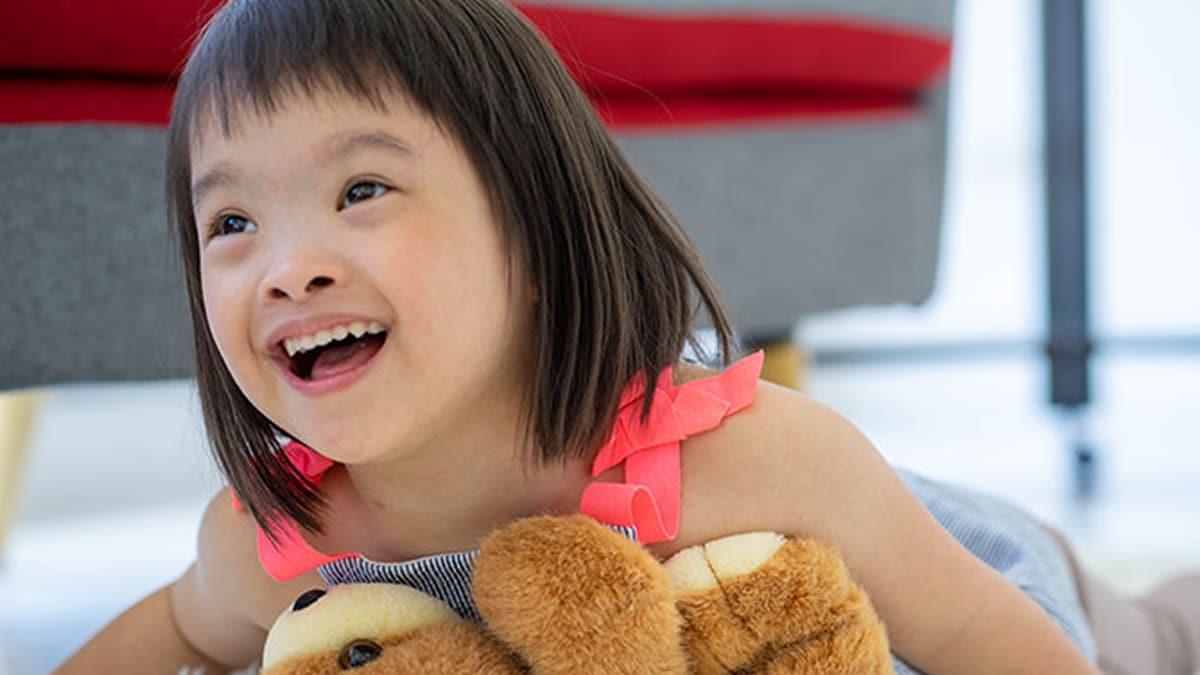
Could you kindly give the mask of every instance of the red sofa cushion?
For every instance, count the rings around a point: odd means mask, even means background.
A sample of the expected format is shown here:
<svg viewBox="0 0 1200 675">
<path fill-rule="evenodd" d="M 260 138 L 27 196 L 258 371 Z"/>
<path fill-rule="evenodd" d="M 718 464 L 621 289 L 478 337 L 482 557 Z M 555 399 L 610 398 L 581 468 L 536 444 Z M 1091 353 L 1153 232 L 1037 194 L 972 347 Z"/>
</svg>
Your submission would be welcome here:
<svg viewBox="0 0 1200 675">
<path fill-rule="evenodd" d="M 949 53 L 949 37 L 875 22 L 817 17 L 725 12 L 698 13 L 588 10 L 560 7 L 529 6 L 522 9 L 556 47 L 578 82 L 591 89 L 613 93 L 647 90 L 662 93 L 714 90 L 755 91 L 805 88 L 831 91 L 860 90 L 908 93 L 922 90 L 941 72 Z"/>
<path fill-rule="evenodd" d="M 615 127 L 631 128 L 738 122 L 785 117 L 816 117 L 906 112 L 918 94 L 943 74 L 950 54 L 950 36 L 880 23 L 778 14 L 698 13 L 598 10 L 517 4 L 557 48 L 573 75 L 592 96 L 601 115 Z M 43 0 L 35 3 L 0 4 L 0 22 L 14 38 L 0 42 L 0 122 L 106 121 L 163 124 L 169 112 L 170 84 L 203 20 L 222 0 L 110 0 L 80 3 L 69 0 Z"/>
<path fill-rule="evenodd" d="M 193 40 L 205 21 L 224 0 L 38 0 L 0 3 L 0 25 L 5 27 L 6 38 L 0 41 L 0 71 L 23 71 L 33 74 L 52 72 L 115 77 L 129 76 L 169 79 L 183 63 Z"/>
</svg>

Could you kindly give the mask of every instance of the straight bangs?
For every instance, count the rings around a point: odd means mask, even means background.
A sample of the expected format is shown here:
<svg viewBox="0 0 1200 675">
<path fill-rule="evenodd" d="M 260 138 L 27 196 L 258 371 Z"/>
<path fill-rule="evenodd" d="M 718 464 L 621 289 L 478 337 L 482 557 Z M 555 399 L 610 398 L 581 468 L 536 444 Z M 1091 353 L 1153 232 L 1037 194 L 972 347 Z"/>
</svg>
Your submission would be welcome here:
<svg viewBox="0 0 1200 675">
<path fill-rule="evenodd" d="M 589 456 L 610 436 L 624 386 L 641 373 L 651 382 L 680 356 L 696 315 L 703 310 L 714 325 L 725 362 L 729 359 L 733 330 L 693 247 L 674 217 L 630 167 L 557 56 L 532 25 L 501 0 L 233 0 L 214 15 L 201 34 L 180 77 L 168 131 L 166 174 L 169 215 L 183 260 L 194 330 L 197 381 L 207 432 L 216 459 L 238 497 L 272 538 L 282 518 L 319 533 L 325 504 L 314 487 L 280 452 L 281 439 L 291 437 L 255 409 L 238 387 L 216 348 L 206 315 L 200 281 L 199 236 L 192 205 L 191 151 L 207 132 L 234 136 L 247 116 L 267 117 L 298 97 L 345 96 L 384 111 L 398 96 L 426 115 L 466 153 L 486 189 L 509 252 L 509 273 L 524 269 L 539 298 L 533 312 L 531 365 L 520 428 L 530 464 Z M 648 415 L 654 394 L 651 386 L 642 413 Z"/>
<path fill-rule="evenodd" d="M 315 0 L 270 3 L 235 0 L 214 16 L 192 54 L 177 91 L 171 127 L 186 134 L 190 142 L 197 143 L 200 132 L 214 127 L 227 137 L 236 133 L 238 121 L 248 115 L 269 118 L 282 104 L 300 95 L 313 99 L 325 94 L 340 94 L 367 103 L 384 112 L 387 94 L 408 94 L 410 90 L 405 67 L 416 55 L 403 48 L 414 43 L 397 20 L 387 20 L 392 8 L 387 2 L 356 0 L 364 11 L 332 13 L 340 3 Z"/>
</svg>

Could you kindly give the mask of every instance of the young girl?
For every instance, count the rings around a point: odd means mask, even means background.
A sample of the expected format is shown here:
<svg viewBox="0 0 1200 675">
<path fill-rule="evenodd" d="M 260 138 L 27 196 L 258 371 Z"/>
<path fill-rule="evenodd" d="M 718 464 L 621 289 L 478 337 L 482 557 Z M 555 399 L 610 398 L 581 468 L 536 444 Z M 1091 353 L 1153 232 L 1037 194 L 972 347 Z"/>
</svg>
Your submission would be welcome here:
<svg viewBox="0 0 1200 675">
<path fill-rule="evenodd" d="M 1179 581 L 1155 607 L 1113 599 L 1077 573 L 1050 534 L 1006 504 L 893 471 L 855 428 L 828 409 L 792 392 L 756 382 L 760 357 L 751 356 L 718 375 L 680 361 L 698 297 L 728 354 L 731 328 L 685 234 L 624 160 L 550 49 L 516 13 L 497 0 L 234 0 L 211 21 L 181 77 L 169 132 L 168 189 L 191 295 L 199 387 L 208 433 L 231 487 L 215 496 L 202 520 L 197 561 L 181 578 L 124 613 L 63 666 L 60 672 L 176 672 L 185 665 L 217 673 L 255 661 L 274 617 L 304 589 L 349 580 L 409 580 L 430 569 L 421 558 L 471 549 L 492 529 L 527 515 L 581 511 L 633 530 L 658 557 L 732 533 L 767 529 L 835 543 L 887 626 L 899 669 L 936 673 L 1090 673 L 1095 628 L 1102 658 L 1114 653 L 1128 673 L 1181 673 L 1196 666 L 1200 614 L 1173 600 L 1194 580 Z M 1134 616 L 1125 635 L 1141 630 L 1149 645 L 1114 645 L 1095 613 L 1086 621 L 1076 586 Z M 445 592 L 469 616 L 471 601 Z"/>
</svg>

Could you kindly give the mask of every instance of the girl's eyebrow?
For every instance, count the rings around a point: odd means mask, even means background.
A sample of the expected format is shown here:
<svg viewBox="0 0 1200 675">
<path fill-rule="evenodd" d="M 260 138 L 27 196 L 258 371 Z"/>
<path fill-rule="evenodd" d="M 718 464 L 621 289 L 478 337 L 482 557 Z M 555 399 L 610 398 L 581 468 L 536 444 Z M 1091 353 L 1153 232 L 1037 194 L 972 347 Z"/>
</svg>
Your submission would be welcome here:
<svg viewBox="0 0 1200 675">
<path fill-rule="evenodd" d="M 207 193 L 221 187 L 227 187 L 236 183 L 239 178 L 239 174 L 235 168 L 224 163 L 219 163 L 191 184 L 192 204 L 199 204 Z"/>
<path fill-rule="evenodd" d="M 318 156 L 318 165 L 323 165 L 355 152 L 367 149 L 378 149 L 408 159 L 414 158 L 417 154 L 411 145 L 392 135 L 382 131 L 367 131 L 335 135 Z M 238 182 L 240 175 L 236 168 L 222 161 L 194 181 L 191 188 L 193 205 L 201 202 L 206 193 L 221 187 L 228 187 Z"/>
<path fill-rule="evenodd" d="M 369 149 L 377 149 L 402 156 L 406 159 L 412 159 L 417 154 L 410 144 L 386 132 L 377 130 L 373 131 L 354 131 L 334 136 L 327 146 L 327 150 L 321 154 L 321 160 L 330 161 L 360 150 Z"/>
</svg>

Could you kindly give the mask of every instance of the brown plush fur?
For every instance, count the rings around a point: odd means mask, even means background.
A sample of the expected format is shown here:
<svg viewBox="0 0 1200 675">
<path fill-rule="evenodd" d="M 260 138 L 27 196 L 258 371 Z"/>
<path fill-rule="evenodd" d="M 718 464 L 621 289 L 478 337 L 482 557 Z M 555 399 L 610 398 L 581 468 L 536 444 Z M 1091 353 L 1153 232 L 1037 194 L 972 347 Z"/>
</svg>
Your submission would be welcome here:
<svg viewBox="0 0 1200 675">
<path fill-rule="evenodd" d="M 827 546 L 810 540 L 792 539 L 768 549 L 761 563 L 751 555 L 752 570 L 740 570 L 706 548 L 690 549 L 682 566 L 674 558 L 665 568 L 638 545 L 585 516 L 531 518 L 494 532 L 482 545 L 475 572 L 475 598 L 488 626 L 487 632 L 462 620 L 448 620 L 405 633 L 404 637 L 363 635 L 386 648 L 378 659 L 354 670 L 362 675 L 486 673 L 492 675 L 699 675 L 812 674 L 879 675 L 893 672 L 886 635 L 865 594 L 853 583 L 839 556 Z M 327 652 L 292 658 L 263 671 L 263 675 L 332 675 L 340 672 L 337 653 Z M 740 541 L 722 540 L 736 552 Z M 693 583 L 680 582 L 680 569 Z"/>
<path fill-rule="evenodd" d="M 813 540 L 790 539 L 754 572 L 721 581 L 718 588 L 681 595 L 676 604 L 684 619 L 688 651 L 693 655 L 695 675 L 723 675 L 729 673 L 773 673 L 872 674 L 893 672 L 885 631 L 863 591 L 853 583 L 839 556 L 829 547 Z"/>
<path fill-rule="evenodd" d="M 680 624 L 667 572 L 636 543 L 582 515 L 562 518 L 541 517 L 520 521 L 492 535 L 483 544 L 475 567 L 474 594 L 479 609 L 493 633 L 525 658 L 537 675 L 596 675 L 626 673 L 644 675 L 685 675 L 688 666 L 679 642 Z"/>
</svg>

